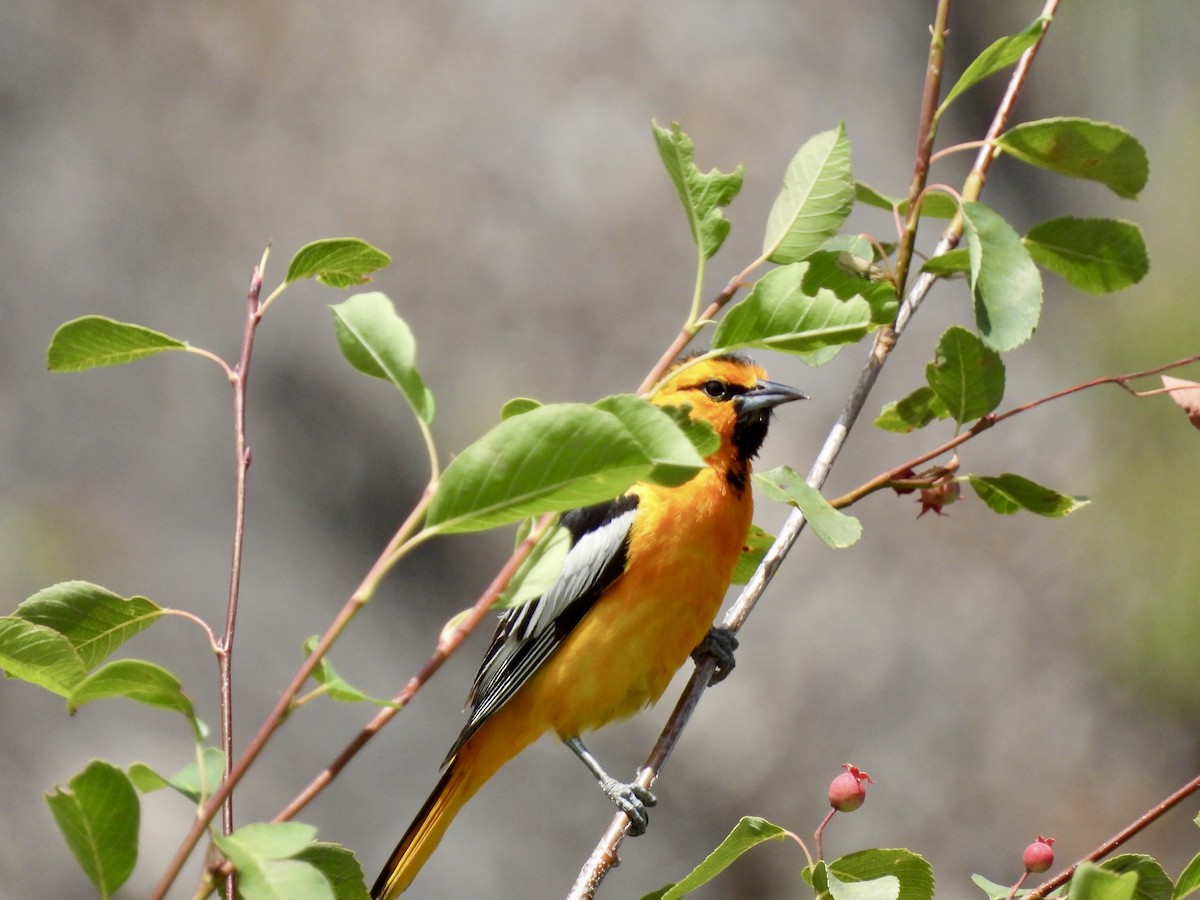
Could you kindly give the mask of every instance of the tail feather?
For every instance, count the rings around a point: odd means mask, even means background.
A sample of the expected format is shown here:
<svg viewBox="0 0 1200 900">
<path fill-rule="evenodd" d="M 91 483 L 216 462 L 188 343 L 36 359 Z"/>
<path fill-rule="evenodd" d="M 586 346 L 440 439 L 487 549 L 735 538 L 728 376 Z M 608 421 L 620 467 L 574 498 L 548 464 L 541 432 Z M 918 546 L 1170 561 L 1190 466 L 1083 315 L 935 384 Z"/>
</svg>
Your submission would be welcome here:
<svg viewBox="0 0 1200 900">
<path fill-rule="evenodd" d="M 504 764 L 538 737 L 539 731 L 527 727 L 511 728 L 513 722 L 524 724 L 520 717 L 514 720 L 507 716 L 495 716 L 484 725 L 458 752 L 449 764 L 441 779 L 393 852 L 371 891 L 371 900 L 393 900 L 406 890 L 436 848 L 457 813 Z"/>
</svg>

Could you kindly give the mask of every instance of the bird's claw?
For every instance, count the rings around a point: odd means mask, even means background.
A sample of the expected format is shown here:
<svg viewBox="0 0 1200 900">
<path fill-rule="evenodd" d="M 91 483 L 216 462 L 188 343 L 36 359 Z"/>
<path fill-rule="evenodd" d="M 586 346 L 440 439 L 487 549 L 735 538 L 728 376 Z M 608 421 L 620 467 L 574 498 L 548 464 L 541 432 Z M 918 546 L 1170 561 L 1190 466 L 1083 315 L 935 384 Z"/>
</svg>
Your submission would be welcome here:
<svg viewBox="0 0 1200 900">
<path fill-rule="evenodd" d="M 707 657 L 712 657 L 717 664 L 709 681 L 709 686 L 716 685 L 725 679 L 732 671 L 736 664 L 734 653 L 738 647 L 739 642 L 736 636 L 731 630 L 713 626 L 692 654 L 692 658 L 698 665 Z"/>
<path fill-rule="evenodd" d="M 613 803 L 629 820 L 628 835 L 639 836 L 646 831 L 648 823 L 648 808 L 657 805 L 657 799 L 651 791 L 636 783 L 623 783 L 611 778 L 602 783 L 603 790 Z"/>
</svg>

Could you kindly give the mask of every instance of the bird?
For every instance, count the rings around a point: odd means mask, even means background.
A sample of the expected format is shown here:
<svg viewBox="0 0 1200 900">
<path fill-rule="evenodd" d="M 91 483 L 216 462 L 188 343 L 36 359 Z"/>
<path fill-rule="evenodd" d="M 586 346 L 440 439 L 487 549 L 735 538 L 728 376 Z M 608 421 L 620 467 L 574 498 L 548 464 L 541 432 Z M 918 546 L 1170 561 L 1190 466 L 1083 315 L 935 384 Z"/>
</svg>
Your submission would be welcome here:
<svg viewBox="0 0 1200 900">
<path fill-rule="evenodd" d="M 553 732 L 590 770 L 610 800 L 630 818 L 629 833 L 642 834 L 655 798 L 645 787 L 612 779 L 581 742 L 580 735 L 633 714 L 658 700 L 676 671 L 693 655 L 711 649 L 726 670 L 732 666 L 733 635 L 712 627 L 747 539 L 753 513 L 751 465 L 765 438 L 774 408 L 807 396 L 799 390 L 768 380 L 766 372 L 742 352 L 712 356 L 699 351 L 677 359 L 649 399 L 661 407 L 684 407 L 692 420 L 709 423 L 721 441 L 697 476 L 675 487 L 640 481 L 616 499 L 562 513 L 558 523 L 570 534 L 570 548 L 556 581 L 542 596 L 503 613 L 467 698 L 468 721 L 444 761 L 441 779 L 384 866 L 371 892 L 372 900 L 391 900 L 406 890 L 437 846 L 458 810 L 507 762 L 546 732 Z"/>
</svg>

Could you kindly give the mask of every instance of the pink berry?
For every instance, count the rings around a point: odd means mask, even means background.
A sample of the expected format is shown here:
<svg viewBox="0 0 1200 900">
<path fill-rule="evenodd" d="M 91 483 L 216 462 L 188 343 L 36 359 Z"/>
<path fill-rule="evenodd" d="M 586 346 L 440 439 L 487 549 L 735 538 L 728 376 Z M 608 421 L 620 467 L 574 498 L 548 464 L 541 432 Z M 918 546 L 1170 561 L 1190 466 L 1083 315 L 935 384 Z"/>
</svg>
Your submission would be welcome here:
<svg viewBox="0 0 1200 900">
<path fill-rule="evenodd" d="M 843 767 L 846 771 L 834 778 L 829 787 L 829 802 L 834 809 L 841 812 L 852 812 L 862 806 L 866 796 L 866 784 L 873 783 L 868 774 L 860 770 L 855 766 L 844 763 Z"/>
<path fill-rule="evenodd" d="M 1039 873 L 1047 871 L 1054 864 L 1054 856 L 1052 845 L 1056 840 L 1052 838 L 1047 838 L 1039 835 L 1036 840 L 1025 848 L 1023 855 L 1023 862 L 1027 870 L 1031 873 Z"/>
</svg>

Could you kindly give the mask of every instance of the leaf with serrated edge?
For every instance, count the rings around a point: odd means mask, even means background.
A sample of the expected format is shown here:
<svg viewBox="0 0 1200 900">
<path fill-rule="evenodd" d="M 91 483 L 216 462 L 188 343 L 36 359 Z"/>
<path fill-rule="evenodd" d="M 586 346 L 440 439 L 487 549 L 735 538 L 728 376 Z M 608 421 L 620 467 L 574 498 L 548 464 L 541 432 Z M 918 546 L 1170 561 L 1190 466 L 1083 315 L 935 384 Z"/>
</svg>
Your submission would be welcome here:
<svg viewBox="0 0 1200 900">
<path fill-rule="evenodd" d="M 608 396 L 592 405 L 618 417 L 655 464 L 648 476 L 651 481 L 668 486 L 677 486 L 687 482 L 705 468 L 705 460 L 671 413 L 643 398 L 628 394 Z M 708 433 L 697 431 L 711 448 L 709 452 L 715 451 L 716 436 L 710 429 Z"/>
<path fill-rule="evenodd" d="M 900 400 L 886 404 L 873 424 L 886 431 L 897 433 L 907 433 L 924 427 L 934 420 L 951 417 L 949 411 L 929 386 L 923 386 Z"/>
<path fill-rule="evenodd" d="M 769 213 L 762 255 L 772 262 L 780 264 L 796 262 L 805 258 L 836 233 L 851 211 L 855 195 L 855 183 L 851 174 L 850 145 L 843 124 L 836 128 L 816 135 L 805 142 L 788 165 L 782 188 Z"/>
<path fill-rule="evenodd" d="M 1063 495 L 1019 475 L 1005 473 L 999 476 L 970 476 L 969 480 L 976 493 L 993 511 L 1005 515 L 1010 515 L 1022 509 L 1047 517 L 1058 518 L 1065 516 L 1081 508 L 1091 502 L 1086 498 Z"/>
<path fill-rule="evenodd" d="M 399 389 L 423 421 L 431 423 L 434 413 L 434 401 L 415 366 L 416 342 L 407 323 L 397 315 L 391 302 L 383 293 L 373 292 L 356 295 L 342 303 L 332 306 L 336 336 L 344 356 L 355 368 L 367 375 L 387 381 Z"/>
<path fill-rule="evenodd" d="M 129 363 L 169 350 L 182 350 L 188 347 L 187 343 L 160 332 L 135 324 L 122 322 L 98 315 L 89 315 L 66 322 L 55 331 L 47 352 L 47 369 L 53 372 L 69 372 Z"/>
<path fill-rule="evenodd" d="M 996 143 L 1008 154 L 1024 162 L 1058 173 L 1100 182 L 1119 196 L 1130 199 L 1135 198 L 1145 186 L 1150 171 L 1146 150 L 1128 131 L 1113 124 L 1075 117 L 1060 117 L 1018 124 L 997 138 Z"/>
<path fill-rule="evenodd" d="M 709 258 L 719 249 L 730 229 L 730 224 L 721 210 L 732 201 L 741 188 L 745 168 L 739 164 L 732 173 L 723 173 L 714 168 L 706 174 L 701 172 L 694 163 L 694 146 L 690 137 L 683 132 L 678 122 L 674 122 L 669 130 L 652 122 L 653 132 L 660 155 L 684 207 L 693 239 L 704 258 Z"/>
<path fill-rule="evenodd" d="M 1095 294 L 1108 293 L 1124 289 L 1140 281 L 1149 271 L 1149 260 L 1140 228 L 1132 222 L 1099 218 L 1061 217 L 1038 224 L 1022 239 L 1035 262 L 1063 277 L 1075 288 Z"/>
<path fill-rule="evenodd" d="M 427 529 L 444 533 L 482 530 L 548 512 L 565 510 L 610 499 L 645 477 L 655 464 L 617 416 L 584 404 L 549 404 L 501 422 L 464 450 L 446 467 L 427 512 Z"/>
<path fill-rule="evenodd" d="M 136 864 L 140 815 L 140 807 L 136 791 L 126 775 L 118 768 L 102 760 L 93 760 L 84 770 L 71 779 L 68 790 L 58 788 L 46 796 L 47 803 L 73 855 L 103 898 L 109 898 L 126 881 Z"/>
<path fill-rule="evenodd" d="M 977 419 L 993 411 L 1003 398 L 1005 383 L 1005 369 L 999 353 L 986 346 L 977 336 L 958 326 L 952 326 L 942 335 L 937 347 L 935 359 L 926 366 L 927 383 L 953 418 L 960 424 Z"/>
<path fill-rule="evenodd" d="M 392 261 L 387 253 L 357 238 L 334 238 L 315 241 L 301 248 L 292 259 L 285 281 L 289 283 L 299 280 L 313 278 L 328 286 L 336 288 L 348 288 L 371 281 L 370 273 L 386 267 Z"/>
<path fill-rule="evenodd" d="M 0 617 L 0 667 L 9 675 L 40 686 L 65 698 L 87 674 L 82 659 L 67 639 L 53 629 L 32 623 L 17 617 Z"/>
<path fill-rule="evenodd" d="M 869 302 L 861 295 L 843 299 L 824 287 L 809 294 L 804 284 L 810 263 L 802 262 L 780 267 L 769 272 L 754 285 L 747 297 L 728 310 L 712 336 L 713 349 L 764 348 L 791 353 L 804 354 L 841 344 L 853 343 L 867 334 L 873 323 L 873 311 Z"/>
<path fill-rule="evenodd" d="M 1009 351 L 1024 343 L 1033 333 L 1039 321 L 1042 302 L 1042 283 L 1038 269 L 1017 234 L 1001 216 L 982 204 L 975 202 L 963 202 L 964 233 L 968 246 L 976 322 L 984 341 L 996 350 Z"/>
<path fill-rule="evenodd" d="M 162 615 L 162 609 L 144 597 L 136 596 L 126 599 L 102 587 L 83 581 L 68 581 L 40 590 L 18 606 L 12 615 L 57 631 L 67 639 L 79 654 L 86 668 L 91 669 L 110 655 L 129 639 L 146 629 Z"/>
</svg>

